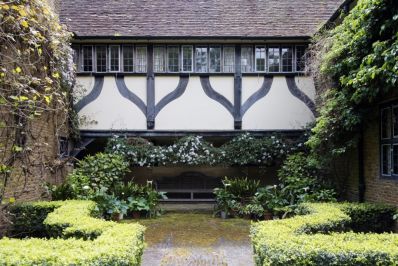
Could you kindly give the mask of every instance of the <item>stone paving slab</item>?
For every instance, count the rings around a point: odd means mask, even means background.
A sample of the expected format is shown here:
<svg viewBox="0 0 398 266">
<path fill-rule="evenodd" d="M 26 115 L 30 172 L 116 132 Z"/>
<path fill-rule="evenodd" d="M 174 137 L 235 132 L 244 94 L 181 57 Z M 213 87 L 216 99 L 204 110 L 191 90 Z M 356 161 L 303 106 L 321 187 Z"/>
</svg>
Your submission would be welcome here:
<svg viewBox="0 0 398 266">
<path fill-rule="evenodd" d="M 214 217 L 210 214 L 188 213 L 170 213 L 156 219 L 140 220 L 139 222 L 147 227 L 146 236 L 147 247 L 144 251 L 142 265 L 145 266 L 208 266 L 249 266 L 254 265 L 253 258 L 252 248 L 250 243 L 249 234 L 250 221 L 241 219 L 230 219 L 224 220 Z"/>
</svg>

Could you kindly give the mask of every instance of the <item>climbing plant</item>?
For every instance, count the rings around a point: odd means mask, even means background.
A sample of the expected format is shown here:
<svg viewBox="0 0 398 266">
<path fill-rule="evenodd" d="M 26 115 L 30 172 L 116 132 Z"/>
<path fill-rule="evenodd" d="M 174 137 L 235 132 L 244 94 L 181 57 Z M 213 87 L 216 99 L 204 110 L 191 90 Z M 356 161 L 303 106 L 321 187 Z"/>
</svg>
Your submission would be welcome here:
<svg viewBox="0 0 398 266">
<path fill-rule="evenodd" d="M 344 153 L 348 147 L 355 145 L 358 134 L 369 113 L 369 106 L 375 103 L 387 93 L 398 87 L 398 6 L 395 0 L 358 0 L 356 5 L 347 15 L 343 15 L 341 23 L 329 30 L 324 31 L 314 38 L 314 42 L 311 51 L 313 73 L 319 89 L 320 99 L 318 106 L 320 115 L 317 119 L 308 143 L 314 154 L 323 155 L 317 157 L 323 159 Z"/>
<path fill-rule="evenodd" d="M 18 178 L 23 177 L 19 182 L 24 183 L 26 177 L 32 174 L 32 168 L 49 169 L 58 163 L 54 158 L 50 159 L 43 157 L 33 165 L 32 159 L 35 154 L 37 145 L 48 145 L 37 133 L 42 128 L 48 127 L 50 118 L 54 130 L 53 134 L 57 137 L 60 131 L 64 130 L 71 116 L 70 103 L 70 90 L 74 82 L 73 59 L 69 41 L 71 34 L 61 25 L 46 1 L 36 0 L 10 0 L 8 1 L 0 1 L 0 128 L 0 202 L 3 195 L 5 187 L 10 177 L 17 170 Z"/>
<path fill-rule="evenodd" d="M 216 165 L 233 166 L 256 165 L 271 165 L 281 161 L 289 154 L 303 149 L 303 141 L 300 139 L 290 140 L 281 138 L 277 136 L 271 136 L 260 138 L 256 138 L 248 133 L 244 133 L 223 144 L 222 146 L 216 147 L 211 143 L 205 140 L 200 136 L 188 136 L 179 139 L 171 145 L 159 146 L 155 146 L 150 142 L 140 139 L 130 139 L 119 137 L 113 137 L 108 142 L 106 150 L 108 153 L 112 153 L 124 156 L 129 162 L 133 166 L 190 165 L 188 166 L 204 165 L 211 166 Z"/>
</svg>

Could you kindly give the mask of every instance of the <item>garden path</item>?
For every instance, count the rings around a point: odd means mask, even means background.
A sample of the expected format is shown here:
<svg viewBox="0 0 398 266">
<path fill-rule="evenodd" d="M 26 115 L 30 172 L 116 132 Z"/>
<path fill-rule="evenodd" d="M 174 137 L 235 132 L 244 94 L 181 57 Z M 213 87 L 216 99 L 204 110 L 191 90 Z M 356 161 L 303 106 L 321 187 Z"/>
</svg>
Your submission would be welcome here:
<svg viewBox="0 0 398 266">
<path fill-rule="evenodd" d="M 241 219 L 231 219 L 223 220 L 219 218 L 214 218 L 211 214 L 203 213 L 168 213 L 156 219 L 139 220 L 147 229 L 145 235 L 147 246 L 144 252 L 142 266 L 185 266 L 190 265 L 194 266 L 201 265 L 217 266 L 221 265 L 236 266 L 249 266 L 254 265 L 252 249 L 250 242 L 249 235 L 250 221 Z"/>
</svg>

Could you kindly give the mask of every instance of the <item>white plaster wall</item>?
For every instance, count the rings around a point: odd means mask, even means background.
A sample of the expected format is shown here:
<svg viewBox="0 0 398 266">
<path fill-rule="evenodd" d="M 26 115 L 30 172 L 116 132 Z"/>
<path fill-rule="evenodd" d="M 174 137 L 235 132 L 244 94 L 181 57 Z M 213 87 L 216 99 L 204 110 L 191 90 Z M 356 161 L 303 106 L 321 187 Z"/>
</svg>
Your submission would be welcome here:
<svg viewBox="0 0 398 266">
<path fill-rule="evenodd" d="M 77 103 L 80 99 L 89 94 L 92 90 L 95 82 L 95 78 L 92 76 L 82 76 L 76 78 L 76 83 L 74 88 L 73 89 L 74 99 L 74 103 Z"/>
<path fill-rule="evenodd" d="M 302 91 L 309 97 L 314 101 L 315 101 L 316 93 L 314 82 L 312 78 L 307 76 L 296 76 L 295 79 L 297 87 Z"/>
<path fill-rule="evenodd" d="M 145 103 L 146 103 L 147 92 L 146 87 L 146 78 L 145 76 L 141 77 L 142 76 L 132 77 L 127 77 L 127 75 L 124 79 L 125 81 L 125 83 L 128 89 L 135 94 Z"/>
<path fill-rule="evenodd" d="M 210 77 L 210 83 L 213 89 L 225 97 L 233 104 L 234 102 L 234 77 L 232 76 L 212 76 L 214 77 Z"/>
<path fill-rule="evenodd" d="M 314 116 L 308 107 L 301 101 L 292 95 L 288 89 L 285 76 L 275 76 L 272 85 L 271 89 L 266 96 L 255 103 L 246 113 L 243 118 L 242 124 L 242 128 L 248 130 L 272 130 L 295 129 L 301 129 L 314 120 Z M 245 98 L 247 98 L 250 91 L 253 92 L 258 89 L 260 85 L 251 77 L 245 77 L 243 82 L 242 91 L 245 92 Z M 299 87 L 305 92 L 310 89 L 305 89 L 300 82 Z M 251 89 L 256 85 L 259 85 L 255 90 Z"/>
<path fill-rule="evenodd" d="M 195 76 L 194 77 L 190 77 L 188 85 L 184 94 L 164 107 L 156 117 L 155 125 L 155 129 L 162 130 L 233 130 L 233 117 L 221 104 L 211 99 L 207 96 L 202 88 L 199 77 Z M 211 86 L 216 86 L 213 82 Z"/>
<path fill-rule="evenodd" d="M 180 78 L 177 76 L 158 76 L 160 77 L 155 77 L 155 104 L 156 104 L 168 94 L 175 90 L 177 88 L 179 81 Z"/>
<path fill-rule="evenodd" d="M 254 93 L 258 90 L 259 90 L 262 85 L 264 81 L 264 77 L 262 76 L 256 76 L 258 77 L 252 76 L 242 77 L 242 104 Z"/>
<path fill-rule="evenodd" d="M 98 98 L 84 107 L 78 114 L 80 118 L 84 118 L 86 121 L 79 129 L 98 130 L 113 130 L 134 129 L 138 130 L 142 129 L 146 129 L 146 117 L 137 106 L 125 98 L 121 96 L 116 86 L 115 77 L 105 77 L 102 91 Z M 127 87 L 138 94 L 142 97 L 145 94 L 141 90 L 145 90 L 146 86 L 141 88 L 131 84 L 135 84 L 135 81 L 129 78 L 126 82 Z M 137 84 L 141 83 L 138 80 Z"/>
</svg>

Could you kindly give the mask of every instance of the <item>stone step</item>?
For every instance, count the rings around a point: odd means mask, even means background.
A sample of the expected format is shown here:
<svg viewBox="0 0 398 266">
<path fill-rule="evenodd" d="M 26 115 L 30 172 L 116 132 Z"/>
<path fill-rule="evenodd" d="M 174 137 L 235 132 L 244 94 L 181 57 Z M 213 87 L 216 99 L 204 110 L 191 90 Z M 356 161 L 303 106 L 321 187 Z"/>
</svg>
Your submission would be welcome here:
<svg viewBox="0 0 398 266">
<path fill-rule="evenodd" d="M 161 203 L 160 205 L 161 209 L 167 212 L 213 212 L 215 204 L 213 203 L 189 203 L 191 202 L 177 203 L 168 202 L 166 203 Z"/>
</svg>

